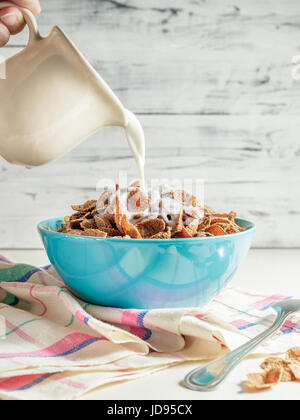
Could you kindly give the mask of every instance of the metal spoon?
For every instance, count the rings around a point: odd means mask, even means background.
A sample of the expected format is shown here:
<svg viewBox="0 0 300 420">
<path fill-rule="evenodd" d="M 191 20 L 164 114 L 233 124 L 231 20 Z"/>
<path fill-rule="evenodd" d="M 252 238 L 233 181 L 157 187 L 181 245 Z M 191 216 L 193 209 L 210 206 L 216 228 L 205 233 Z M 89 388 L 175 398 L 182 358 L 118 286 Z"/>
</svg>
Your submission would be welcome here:
<svg viewBox="0 0 300 420">
<path fill-rule="evenodd" d="M 245 344 L 220 359 L 215 361 L 203 368 L 197 368 L 188 374 L 185 379 L 185 385 L 192 390 L 203 391 L 209 391 L 214 389 L 221 384 L 232 370 L 250 353 L 262 343 L 275 334 L 282 326 L 287 319 L 293 314 L 300 311 L 300 300 L 288 300 L 276 303 L 272 307 L 278 314 L 274 323 L 270 328 Z"/>
</svg>

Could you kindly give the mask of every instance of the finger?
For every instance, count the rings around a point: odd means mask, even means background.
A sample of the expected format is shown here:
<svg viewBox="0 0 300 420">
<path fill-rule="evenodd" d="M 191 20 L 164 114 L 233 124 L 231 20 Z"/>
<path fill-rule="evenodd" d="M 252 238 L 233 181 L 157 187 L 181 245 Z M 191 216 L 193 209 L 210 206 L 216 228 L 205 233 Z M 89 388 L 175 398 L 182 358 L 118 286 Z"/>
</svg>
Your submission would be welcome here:
<svg viewBox="0 0 300 420">
<path fill-rule="evenodd" d="M 4 24 L 12 35 L 16 34 L 21 31 L 24 27 L 25 23 L 22 12 L 17 8 L 13 7 L 9 7 L 2 10 L 0 10 L 0 20 L 2 24 Z"/>
<path fill-rule="evenodd" d="M 10 37 L 10 33 L 8 29 L 5 25 L 0 22 L 0 47 L 2 47 L 8 42 Z"/>
<path fill-rule="evenodd" d="M 14 3 L 18 6 L 23 7 L 29 9 L 32 13 L 37 14 L 39 14 L 41 11 L 39 0 L 13 0 Z"/>
</svg>

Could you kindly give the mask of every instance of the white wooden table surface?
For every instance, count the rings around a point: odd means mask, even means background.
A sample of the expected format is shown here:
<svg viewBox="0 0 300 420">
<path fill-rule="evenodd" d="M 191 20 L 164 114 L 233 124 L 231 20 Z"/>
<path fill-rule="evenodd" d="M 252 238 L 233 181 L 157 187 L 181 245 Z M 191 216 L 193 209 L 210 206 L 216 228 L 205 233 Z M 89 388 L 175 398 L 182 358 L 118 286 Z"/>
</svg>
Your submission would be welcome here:
<svg viewBox="0 0 300 420">
<path fill-rule="evenodd" d="M 260 359 L 244 361 L 232 374 L 221 388 L 215 392 L 205 393 L 199 393 L 186 389 L 181 385 L 181 381 L 188 372 L 196 366 L 194 363 L 184 365 L 163 371 L 132 382 L 105 387 L 87 395 L 84 399 L 109 400 L 167 399 L 174 400 L 180 399 L 185 400 L 247 399 L 254 400 L 261 400 L 270 399 L 275 400 L 282 399 L 289 400 L 300 400 L 300 384 L 293 383 L 281 384 L 267 392 L 251 394 L 245 393 L 241 385 L 245 379 L 247 373 L 259 371 Z M 250 288 L 265 293 L 281 293 L 300 297 L 300 250 L 252 250 L 247 259 L 233 281 L 233 285 L 246 289 Z M 49 263 L 44 251 L 10 251 L 0 250 L 0 253 L 17 262 L 24 262 L 36 265 L 43 265 Z"/>
</svg>

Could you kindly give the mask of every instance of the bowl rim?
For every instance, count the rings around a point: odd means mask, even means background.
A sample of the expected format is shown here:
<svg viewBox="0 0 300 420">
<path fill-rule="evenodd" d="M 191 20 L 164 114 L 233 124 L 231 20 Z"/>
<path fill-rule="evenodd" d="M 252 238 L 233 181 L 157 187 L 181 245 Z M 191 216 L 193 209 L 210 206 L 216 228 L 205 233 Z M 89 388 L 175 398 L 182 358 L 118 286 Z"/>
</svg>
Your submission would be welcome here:
<svg viewBox="0 0 300 420">
<path fill-rule="evenodd" d="M 99 241 L 102 241 L 116 243 L 137 243 L 141 244 L 143 243 L 147 244 L 151 243 L 160 244 L 167 244 L 169 243 L 174 244 L 183 243 L 200 242 L 204 241 L 207 242 L 233 239 L 252 234 L 256 233 L 256 227 L 255 223 L 243 218 L 236 218 L 235 221 L 239 226 L 239 222 L 249 224 L 249 227 L 245 231 L 233 234 L 209 237 L 183 238 L 159 239 L 154 239 L 114 238 L 106 238 L 66 234 L 51 230 L 48 230 L 49 224 L 55 222 L 63 222 L 65 218 L 61 217 L 57 217 L 55 218 L 51 218 L 41 222 L 37 226 L 38 230 L 41 234 L 45 234 L 49 236 L 63 239 Z"/>
</svg>

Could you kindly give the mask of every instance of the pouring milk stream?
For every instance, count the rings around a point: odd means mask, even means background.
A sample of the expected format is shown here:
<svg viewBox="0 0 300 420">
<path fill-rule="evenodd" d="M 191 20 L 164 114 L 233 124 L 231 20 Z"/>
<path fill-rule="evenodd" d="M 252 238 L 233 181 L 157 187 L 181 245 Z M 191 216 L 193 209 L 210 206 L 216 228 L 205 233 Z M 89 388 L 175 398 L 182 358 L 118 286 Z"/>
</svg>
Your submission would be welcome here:
<svg viewBox="0 0 300 420">
<path fill-rule="evenodd" d="M 139 177 L 143 187 L 145 184 L 145 169 L 144 171 L 145 163 L 145 137 L 143 129 L 139 121 L 135 115 L 131 111 L 127 110 L 125 112 L 128 119 L 128 124 L 125 129 L 128 142 L 132 153 L 137 165 Z"/>
<path fill-rule="evenodd" d="M 142 127 L 135 115 L 124 107 L 106 83 L 87 61 L 72 42 L 60 28 L 54 27 L 49 36 L 44 38 L 40 35 L 35 17 L 29 10 L 21 8 L 29 28 L 30 35 L 28 44 L 24 50 L 6 61 L 6 79 L 0 79 L 0 93 L 2 100 L 0 106 L 0 154 L 9 162 L 29 167 L 40 166 L 56 159 L 70 151 L 92 134 L 105 127 L 119 126 L 125 129 L 128 142 L 137 165 L 140 179 L 144 184 L 145 144 L 145 139 Z M 0 9 L 13 5 L 8 2 L 0 2 Z"/>
</svg>

